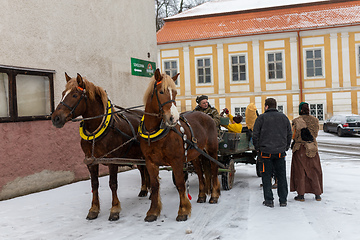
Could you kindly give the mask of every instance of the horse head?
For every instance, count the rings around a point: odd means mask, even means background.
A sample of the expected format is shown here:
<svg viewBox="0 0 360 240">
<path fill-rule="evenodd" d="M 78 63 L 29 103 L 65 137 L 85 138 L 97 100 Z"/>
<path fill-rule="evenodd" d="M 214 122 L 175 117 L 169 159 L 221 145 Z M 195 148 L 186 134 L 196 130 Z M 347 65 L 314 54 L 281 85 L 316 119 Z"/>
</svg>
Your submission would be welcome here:
<svg viewBox="0 0 360 240">
<path fill-rule="evenodd" d="M 164 121 L 166 125 L 171 126 L 175 126 L 179 118 L 179 113 L 177 109 L 175 100 L 177 92 L 175 82 L 179 74 L 179 73 L 172 77 L 172 78 L 168 75 L 164 73 L 161 74 L 159 69 L 156 69 L 155 74 L 154 72 L 153 80 L 150 84 L 147 96 L 145 100 L 145 111 L 150 112 L 157 113 Z"/>
<path fill-rule="evenodd" d="M 87 106 L 87 94 L 85 86 L 85 82 L 81 75 L 78 73 L 76 78 L 71 78 L 65 72 L 65 77 L 67 82 L 66 88 L 62 93 L 62 98 L 59 104 L 53 113 L 51 118 L 54 126 L 58 128 L 62 128 L 65 123 L 83 114 Z"/>
</svg>

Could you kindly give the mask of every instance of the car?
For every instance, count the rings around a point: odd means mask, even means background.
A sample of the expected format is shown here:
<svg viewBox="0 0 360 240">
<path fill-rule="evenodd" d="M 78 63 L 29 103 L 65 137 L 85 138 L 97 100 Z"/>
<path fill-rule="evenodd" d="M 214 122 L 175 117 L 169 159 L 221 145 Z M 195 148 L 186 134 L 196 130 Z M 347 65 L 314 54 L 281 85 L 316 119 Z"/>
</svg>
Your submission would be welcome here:
<svg viewBox="0 0 360 240">
<path fill-rule="evenodd" d="M 355 133 L 360 133 L 360 115 L 350 114 L 338 114 L 340 115 L 335 115 L 329 119 L 324 122 L 323 129 L 324 132 L 334 132 L 338 134 L 338 136 L 351 135 Z"/>
</svg>

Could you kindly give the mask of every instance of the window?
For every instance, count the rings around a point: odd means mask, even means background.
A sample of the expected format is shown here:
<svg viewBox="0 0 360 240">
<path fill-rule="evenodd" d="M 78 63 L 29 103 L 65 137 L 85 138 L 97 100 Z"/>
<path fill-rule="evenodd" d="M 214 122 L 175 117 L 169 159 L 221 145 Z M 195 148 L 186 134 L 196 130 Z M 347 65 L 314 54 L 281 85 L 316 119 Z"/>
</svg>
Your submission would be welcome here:
<svg viewBox="0 0 360 240">
<path fill-rule="evenodd" d="M 323 104 L 310 104 L 310 115 L 311 115 L 318 118 L 320 122 L 321 121 L 324 120 Z"/>
<path fill-rule="evenodd" d="M 360 46 L 359 44 L 357 53 L 358 67 L 358 75 L 360 75 Z"/>
<path fill-rule="evenodd" d="M 235 115 L 233 116 L 239 115 L 243 117 L 242 122 L 245 122 L 245 115 L 246 107 L 235 107 Z"/>
<path fill-rule="evenodd" d="M 284 113 L 284 106 L 282 105 L 278 105 L 277 108 L 278 112 Z"/>
<path fill-rule="evenodd" d="M 200 84 L 207 83 L 211 83 L 211 62 L 210 58 L 200 58 L 202 59 L 197 59 L 197 71 L 198 83 Z"/>
<path fill-rule="evenodd" d="M 268 78 L 271 79 L 282 79 L 283 77 L 283 61 L 282 52 L 275 52 L 271 53 L 268 53 L 267 56 L 268 62 L 267 60 L 268 68 Z"/>
<path fill-rule="evenodd" d="M 306 50 L 306 76 L 309 77 L 314 77 L 323 76 L 322 61 L 322 54 L 321 49 L 315 49 L 313 50 Z"/>
<path fill-rule="evenodd" d="M 166 74 L 172 77 L 176 75 L 178 73 L 177 62 L 176 60 L 172 60 L 170 61 L 164 61 L 164 70 Z M 175 84 L 178 85 L 178 80 L 177 81 L 176 79 Z"/>
<path fill-rule="evenodd" d="M 231 56 L 231 65 L 232 77 L 232 81 L 246 81 L 246 60 L 245 55 L 240 55 L 236 56 Z"/>
<path fill-rule="evenodd" d="M 35 120 L 50 119 L 50 113 L 54 110 L 53 75 L 55 71 L 48 70 L 32 69 L 4 66 L 0 65 L 0 122 L 23 121 Z"/>
</svg>

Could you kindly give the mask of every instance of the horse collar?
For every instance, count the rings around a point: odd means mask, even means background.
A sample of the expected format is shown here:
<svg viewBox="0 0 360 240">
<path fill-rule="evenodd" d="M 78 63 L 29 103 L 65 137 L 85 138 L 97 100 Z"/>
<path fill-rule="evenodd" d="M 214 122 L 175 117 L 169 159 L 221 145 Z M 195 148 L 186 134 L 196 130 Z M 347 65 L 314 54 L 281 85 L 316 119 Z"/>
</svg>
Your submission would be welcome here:
<svg viewBox="0 0 360 240">
<path fill-rule="evenodd" d="M 87 141 L 95 140 L 97 139 L 106 133 L 109 126 L 113 118 L 112 109 L 112 105 L 109 99 L 107 103 L 106 115 L 107 116 L 103 117 L 102 123 L 100 125 L 93 133 L 89 133 L 84 127 L 84 121 L 81 121 L 79 131 L 81 138 Z"/>
<path fill-rule="evenodd" d="M 170 127 L 166 126 L 163 122 L 163 120 L 162 119 L 158 130 L 152 132 L 148 132 L 145 127 L 144 120 L 144 115 L 141 120 L 138 128 L 138 132 L 140 136 L 141 137 L 152 142 L 158 141 L 159 140 L 166 136 L 169 131 L 170 131 Z"/>
</svg>

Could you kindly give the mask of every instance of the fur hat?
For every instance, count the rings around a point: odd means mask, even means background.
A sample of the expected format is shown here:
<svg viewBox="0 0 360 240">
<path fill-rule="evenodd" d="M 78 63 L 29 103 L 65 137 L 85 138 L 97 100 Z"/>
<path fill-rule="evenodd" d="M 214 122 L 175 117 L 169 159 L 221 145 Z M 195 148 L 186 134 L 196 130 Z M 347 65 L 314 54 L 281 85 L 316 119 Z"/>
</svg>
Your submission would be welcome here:
<svg viewBox="0 0 360 240">
<path fill-rule="evenodd" d="M 198 96 L 196 99 L 196 102 L 199 104 L 202 100 L 207 99 L 208 101 L 208 96 L 204 95 L 200 95 L 202 96 Z"/>
<path fill-rule="evenodd" d="M 233 121 L 237 123 L 241 123 L 241 122 L 243 118 L 242 116 L 238 115 L 234 117 L 233 116 Z"/>
</svg>

